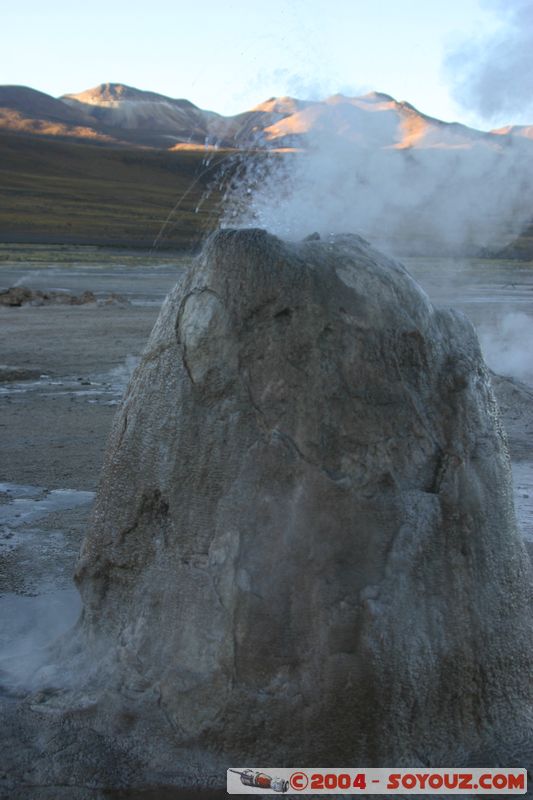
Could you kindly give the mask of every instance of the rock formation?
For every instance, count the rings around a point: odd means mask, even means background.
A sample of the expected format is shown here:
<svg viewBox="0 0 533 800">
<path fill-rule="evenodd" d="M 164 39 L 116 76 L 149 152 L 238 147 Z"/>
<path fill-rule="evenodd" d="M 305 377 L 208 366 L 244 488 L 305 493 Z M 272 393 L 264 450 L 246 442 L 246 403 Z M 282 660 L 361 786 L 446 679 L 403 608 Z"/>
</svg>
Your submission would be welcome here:
<svg viewBox="0 0 533 800">
<path fill-rule="evenodd" d="M 96 303 L 100 305 L 126 305 L 129 301 L 120 295 L 113 293 L 98 299 L 91 290 L 85 290 L 78 296 L 62 290 L 49 290 L 43 291 L 29 288 L 25 286 L 16 286 L 0 291 L 0 306 L 19 307 L 26 305 L 38 306 L 47 305 L 71 305 L 75 306 Z"/>
<path fill-rule="evenodd" d="M 109 740 L 149 747 L 150 758 L 163 743 L 176 755 L 166 765 L 199 782 L 231 765 L 458 765 L 478 757 L 504 758 L 506 744 L 528 731 L 532 648 L 530 566 L 514 519 L 508 454 L 490 382 L 472 326 L 460 313 L 436 308 L 402 266 L 384 257 L 356 235 L 288 244 L 260 230 L 224 230 L 211 237 L 193 269 L 168 296 L 114 423 L 91 529 L 84 544 L 76 576 L 85 610 L 69 645 L 92 670 L 86 686 L 93 705 L 80 716 Z"/>
<path fill-rule="evenodd" d="M 96 303 L 96 296 L 90 291 L 85 291 L 80 295 L 73 295 L 67 292 L 54 290 L 42 291 L 33 289 L 23 286 L 16 286 L 4 290 L 0 290 L 0 305 L 15 307 L 19 307 L 26 304 L 35 305 L 60 304 L 71 305 L 81 305 L 89 303 Z"/>
<path fill-rule="evenodd" d="M 84 547 L 77 578 L 84 602 L 83 634 L 109 640 L 110 663 L 149 694 L 155 690 L 179 741 L 214 746 L 240 762 L 387 764 L 414 761 L 450 763 L 514 725 L 527 704 L 532 639 L 528 563 L 514 521 L 507 450 L 488 376 L 472 326 L 458 313 L 435 309 L 405 270 L 353 236 L 288 245 L 260 230 L 228 231 L 212 237 L 195 268 L 167 299 L 114 426 L 92 528 Z"/>
</svg>

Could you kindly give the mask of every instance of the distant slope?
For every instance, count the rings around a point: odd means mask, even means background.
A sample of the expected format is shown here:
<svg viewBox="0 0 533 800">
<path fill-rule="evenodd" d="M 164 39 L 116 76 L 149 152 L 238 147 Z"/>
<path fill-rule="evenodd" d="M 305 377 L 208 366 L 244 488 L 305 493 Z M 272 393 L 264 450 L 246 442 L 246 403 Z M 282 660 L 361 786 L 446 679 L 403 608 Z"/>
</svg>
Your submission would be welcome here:
<svg viewBox="0 0 533 800">
<path fill-rule="evenodd" d="M 264 129 L 264 137 L 270 144 L 304 146 L 306 141 L 313 143 L 319 140 L 341 141 L 365 148 L 388 148 L 403 149 L 412 147 L 419 148 L 467 148 L 477 143 L 486 143 L 491 135 L 454 123 L 446 123 L 423 114 L 407 102 L 398 102 L 388 95 L 376 91 L 363 96 L 351 98 L 338 94 L 321 101 L 294 110 Z"/>
<path fill-rule="evenodd" d="M 135 143 L 164 148 L 168 148 L 179 142 L 192 142 L 203 145 L 208 135 L 208 115 L 186 99 L 173 99 L 156 93 L 139 90 L 122 84 L 108 83 L 80 93 L 65 95 L 59 100 L 74 113 L 80 113 L 97 127 L 109 133 L 120 131 L 120 137 Z"/>
<path fill-rule="evenodd" d="M 42 92 L 24 86 L 0 85 L 0 107 L 16 111 L 28 118 L 32 117 L 57 122 L 79 125 L 90 123 L 90 119 L 80 111 L 72 109 L 64 103 Z"/>
<path fill-rule="evenodd" d="M 490 132 L 493 134 L 509 137 L 522 137 L 528 139 L 533 140 L 533 125 L 510 125 Z"/>
<path fill-rule="evenodd" d="M 219 139 L 229 145 L 240 147 L 247 147 L 261 145 L 268 146 L 268 137 L 264 132 L 271 126 L 315 104 L 312 102 L 302 101 L 289 97 L 273 97 L 250 110 L 233 116 L 225 117 L 217 115 L 208 120 L 208 127 L 211 140 Z"/>
<path fill-rule="evenodd" d="M 73 139 L 98 141 L 110 143 L 115 141 L 113 136 L 95 128 L 90 118 L 80 110 L 72 109 L 59 100 L 27 87 L 19 86 L 0 86 L 0 131 Z"/>
<path fill-rule="evenodd" d="M 214 192 L 208 197 L 199 212 L 194 212 L 214 172 L 201 175 L 203 168 L 201 154 L 194 152 L 172 153 L 71 143 L 3 133 L 0 137 L 0 242 L 70 243 L 150 247 L 178 200 L 182 199 L 176 214 L 172 216 L 159 246 L 179 249 L 196 247 L 207 231 L 216 224 L 218 195 Z"/>
</svg>

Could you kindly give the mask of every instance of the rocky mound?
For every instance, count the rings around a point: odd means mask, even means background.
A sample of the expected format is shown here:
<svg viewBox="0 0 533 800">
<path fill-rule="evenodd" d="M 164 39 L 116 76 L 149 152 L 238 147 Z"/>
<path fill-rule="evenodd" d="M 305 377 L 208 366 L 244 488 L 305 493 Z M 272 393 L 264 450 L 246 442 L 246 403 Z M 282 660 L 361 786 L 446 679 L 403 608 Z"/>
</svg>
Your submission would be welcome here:
<svg viewBox="0 0 533 800">
<path fill-rule="evenodd" d="M 0 364 L 0 383 L 17 382 L 19 381 L 34 380 L 39 378 L 41 374 L 40 370 L 29 369 L 12 365 L 8 365 Z"/>
<path fill-rule="evenodd" d="M 19 307 L 26 304 L 35 305 L 55 304 L 78 305 L 89 303 L 96 303 L 96 296 L 90 291 L 85 291 L 80 295 L 73 295 L 67 292 L 51 290 L 45 291 L 37 290 L 22 286 L 16 286 L 4 290 L 0 290 L 0 305 L 15 307 Z"/>
<path fill-rule="evenodd" d="M 0 291 L 0 306 L 19 307 L 26 305 L 38 306 L 45 305 L 82 305 L 95 303 L 106 305 L 126 305 L 130 302 L 120 295 L 113 293 L 98 300 L 92 291 L 86 290 L 77 296 L 66 291 L 52 290 L 38 290 L 23 286 L 16 286 Z"/>
<path fill-rule="evenodd" d="M 115 421 L 91 528 L 81 554 L 77 575 L 84 606 L 82 619 L 62 651 L 79 687 L 65 694 L 43 692 L 38 706 L 46 725 L 59 707 L 66 720 L 53 745 L 57 749 L 74 740 L 90 752 L 90 764 L 71 757 L 76 780 L 109 780 L 109 758 L 118 749 L 112 781 L 223 784 L 227 765 L 362 764 L 366 766 L 462 764 L 475 759 L 505 758 L 508 746 L 528 732 L 532 648 L 530 566 L 515 524 L 507 448 L 490 382 L 472 325 L 459 313 L 436 309 L 405 270 L 353 235 L 288 244 L 259 230 L 225 230 L 212 237 L 192 270 L 167 298 Z M 33 771 L 51 772 L 33 752 Z M 101 748 L 107 757 L 95 768 Z"/>
</svg>

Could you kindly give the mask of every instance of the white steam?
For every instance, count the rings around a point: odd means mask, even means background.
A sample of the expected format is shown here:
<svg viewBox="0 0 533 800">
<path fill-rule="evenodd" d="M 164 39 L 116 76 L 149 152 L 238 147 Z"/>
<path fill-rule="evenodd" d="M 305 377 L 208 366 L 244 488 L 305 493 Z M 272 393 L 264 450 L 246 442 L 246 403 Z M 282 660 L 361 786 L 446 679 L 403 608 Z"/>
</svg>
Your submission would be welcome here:
<svg viewBox="0 0 533 800">
<path fill-rule="evenodd" d="M 498 249 L 513 240 L 531 219 L 533 208 L 533 142 L 510 136 L 489 135 L 428 119 L 414 110 L 396 112 L 366 111 L 355 120 L 351 115 L 353 100 L 339 97 L 334 106 L 330 102 L 315 104 L 327 110 L 319 115 L 314 107 L 304 113 L 315 115 L 308 129 L 282 141 L 299 145 L 299 152 L 271 155 L 266 169 L 264 155 L 250 162 L 244 177 L 231 193 L 224 224 L 263 227 L 284 238 L 297 239 L 315 231 L 323 235 L 341 232 L 357 232 L 382 248 L 400 254 L 411 253 L 478 252 L 484 248 Z"/>
<path fill-rule="evenodd" d="M 499 319 L 495 325 L 478 327 L 478 334 L 485 359 L 488 365 L 498 374 L 513 377 L 533 385 L 533 351 L 531 345 L 533 341 L 533 318 L 522 312 L 510 312 Z"/>
<path fill-rule="evenodd" d="M 533 3 L 529 0 L 486 0 L 485 7 L 495 12 L 501 21 L 497 31 L 477 38 L 470 38 L 459 45 L 449 54 L 445 64 L 446 70 L 452 79 L 455 99 L 468 111 L 478 113 L 483 119 L 510 121 L 511 117 L 521 114 L 533 116 Z"/>
<path fill-rule="evenodd" d="M 34 271 L 21 275 L 13 284 L 14 287 L 19 287 L 30 286 L 35 277 L 43 274 L 43 271 L 39 270 L 34 270 Z"/>
<path fill-rule="evenodd" d="M 0 692 L 23 694 L 30 690 L 36 690 L 46 673 L 38 674 L 50 661 L 50 645 L 74 625 L 79 615 L 81 605 L 78 592 L 73 589 L 54 589 L 45 594 L 33 596 L 23 596 L 11 593 L 2 595 L 0 599 L 0 607 L 2 614 L 2 622 L 0 626 Z"/>
</svg>

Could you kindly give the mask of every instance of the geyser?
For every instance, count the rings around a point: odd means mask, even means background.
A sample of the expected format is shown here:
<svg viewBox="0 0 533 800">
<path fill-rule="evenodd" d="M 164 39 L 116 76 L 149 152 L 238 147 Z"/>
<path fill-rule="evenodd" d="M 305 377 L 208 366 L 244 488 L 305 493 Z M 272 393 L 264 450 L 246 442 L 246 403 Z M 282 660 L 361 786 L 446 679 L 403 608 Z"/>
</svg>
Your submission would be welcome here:
<svg viewBox="0 0 533 800">
<path fill-rule="evenodd" d="M 71 725 L 81 726 L 128 753 L 128 776 L 145 755 L 148 772 L 184 783 L 224 780 L 226 766 L 459 764 L 482 758 L 484 767 L 503 757 L 528 728 L 531 697 L 529 674 L 532 655 L 530 568 L 515 522 L 508 455 L 489 378 L 472 325 L 459 313 L 435 308 L 405 269 L 353 235 L 287 244 L 261 230 L 224 230 L 212 236 L 191 271 L 168 296 L 114 423 L 91 528 L 76 572 L 85 610 L 69 647 L 95 668 L 83 691 L 64 695 Z"/>
</svg>

